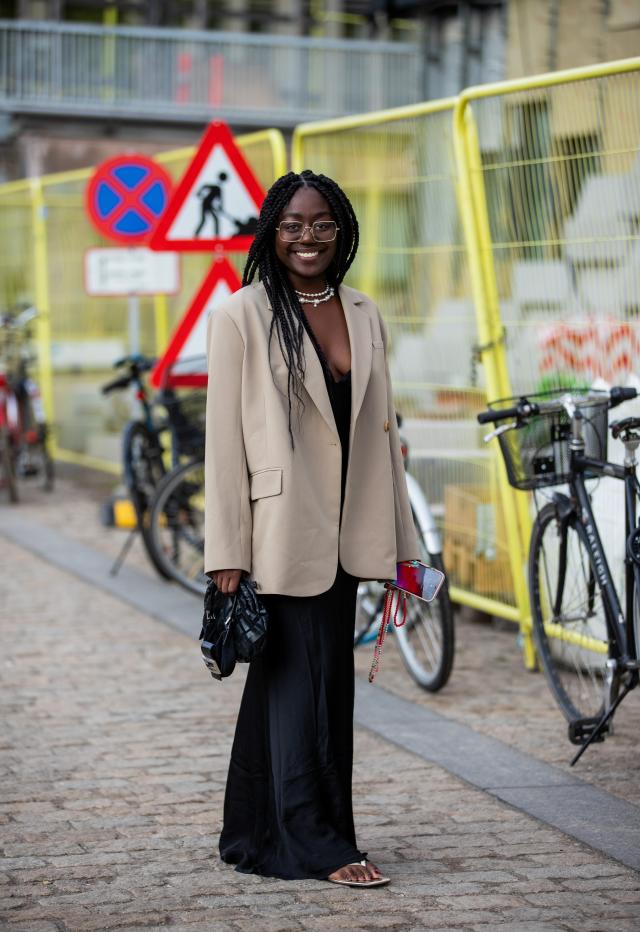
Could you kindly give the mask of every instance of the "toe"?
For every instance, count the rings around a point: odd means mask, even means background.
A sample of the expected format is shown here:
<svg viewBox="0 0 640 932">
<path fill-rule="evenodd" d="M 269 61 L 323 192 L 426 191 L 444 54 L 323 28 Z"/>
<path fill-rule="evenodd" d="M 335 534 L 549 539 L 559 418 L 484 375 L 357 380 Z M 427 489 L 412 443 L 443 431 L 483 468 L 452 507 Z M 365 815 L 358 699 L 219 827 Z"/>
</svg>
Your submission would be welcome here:
<svg viewBox="0 0 640 932">
<path fill-rule="evenodd" d="M 368 875 L 371 880 L 379 879 L 382 875 L 380 871 L 375 864 L 371 863 L 372 862 L 367 862 L 367 867 Z"/>
</svg>

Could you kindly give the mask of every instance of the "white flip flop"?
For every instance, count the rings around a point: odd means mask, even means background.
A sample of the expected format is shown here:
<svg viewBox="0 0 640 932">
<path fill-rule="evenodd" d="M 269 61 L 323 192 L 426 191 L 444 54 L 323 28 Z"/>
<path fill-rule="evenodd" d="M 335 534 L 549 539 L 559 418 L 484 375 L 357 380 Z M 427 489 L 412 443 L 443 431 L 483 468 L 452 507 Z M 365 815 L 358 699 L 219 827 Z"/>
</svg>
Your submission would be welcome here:
<svg viewBox="0 0 640 932">
<path fill-rule="evenodd" d="M 339 885 L 362 888 L 378 887 L 386 885 L 390 883 L 390 877 L 381 877 L 376 879 L 367 881 L 358 881 L 333 879 L 327 878 L 328 882 Z M 358 862 L 352 862 L 345 866 L 366 866 L 367 862 L 366 859 Z"/>
</svg>

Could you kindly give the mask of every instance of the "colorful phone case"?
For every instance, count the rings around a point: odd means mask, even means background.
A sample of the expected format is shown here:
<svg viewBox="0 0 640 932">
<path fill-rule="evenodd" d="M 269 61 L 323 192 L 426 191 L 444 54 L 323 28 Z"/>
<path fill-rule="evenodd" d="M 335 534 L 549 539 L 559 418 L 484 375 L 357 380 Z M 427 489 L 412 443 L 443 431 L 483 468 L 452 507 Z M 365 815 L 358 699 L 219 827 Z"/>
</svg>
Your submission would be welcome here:
<svg viewBox="0 0 640 932">
<path fill-rule="evenodd" d="M 430 602 L 436 597 L 445 579 L 443 572 L 414 559 L 413 561 L 405 561 L 397 563 L 397 573 L 394 585 L 396 588 Z"/>
</svg>

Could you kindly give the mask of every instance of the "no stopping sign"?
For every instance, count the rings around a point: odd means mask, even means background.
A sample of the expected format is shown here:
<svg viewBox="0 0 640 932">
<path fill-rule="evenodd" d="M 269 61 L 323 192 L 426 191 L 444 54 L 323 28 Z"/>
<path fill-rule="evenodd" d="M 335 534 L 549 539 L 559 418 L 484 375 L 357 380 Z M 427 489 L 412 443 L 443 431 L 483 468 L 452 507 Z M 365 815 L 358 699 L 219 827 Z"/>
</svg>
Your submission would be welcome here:
<svg viewBox="0 0 640 932">
<path fill-rule="evenodd" d="M 172 187 L 171 177 L 164 169 L 150 158 L 140 155 L 124 155 L 107 160 L 97 168 L 86 188 L 86 210 L 93 224 L 103 236 L 121 243 L 140 244 L 152 235 L 167 204 Z"/>
</svg>

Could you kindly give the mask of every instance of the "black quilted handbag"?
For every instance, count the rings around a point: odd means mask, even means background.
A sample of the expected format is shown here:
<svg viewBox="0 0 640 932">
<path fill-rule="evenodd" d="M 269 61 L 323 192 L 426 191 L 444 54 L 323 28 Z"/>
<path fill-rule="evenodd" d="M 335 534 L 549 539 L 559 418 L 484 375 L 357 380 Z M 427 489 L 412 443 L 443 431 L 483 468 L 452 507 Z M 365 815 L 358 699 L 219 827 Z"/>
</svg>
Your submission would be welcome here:
<svg viewBox="0 0 640 932">
<path fill-rule="evenodd" d="M 263 650 L 267 634 L 267 611 L 257 596 L 253 583 L 246 577 L 242 577 L 237 591 L 232 594 L 224 594 L 217 589 L 213 580 L 209 580 L 204 599 L 204 616 L 200 634 L 201 650 L 205 664 L 214 678 L 220 680 L 231 675 L 237 662 L 249 662 Z"/>
</svg>

